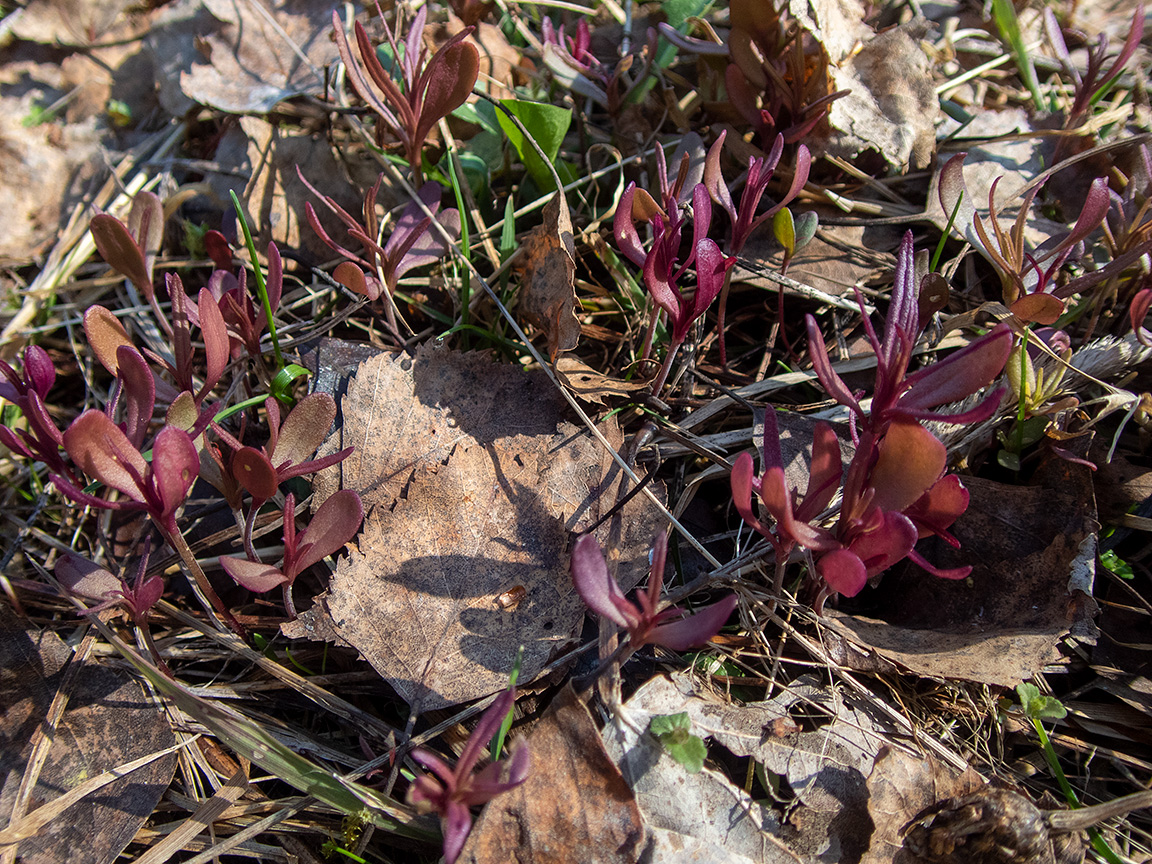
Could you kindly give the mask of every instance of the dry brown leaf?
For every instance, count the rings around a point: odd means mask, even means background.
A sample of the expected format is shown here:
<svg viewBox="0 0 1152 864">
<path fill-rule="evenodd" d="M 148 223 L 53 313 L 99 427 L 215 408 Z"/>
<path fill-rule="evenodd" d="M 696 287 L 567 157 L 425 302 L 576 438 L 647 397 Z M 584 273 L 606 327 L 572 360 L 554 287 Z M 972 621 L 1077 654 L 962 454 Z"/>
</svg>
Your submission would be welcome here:
<svg viewBox="0 0 1152 864">
<path fill-rule="evenodd" d="M 131 0 L 31 0 L 26 6 L 11 14 L 11 32 L 16 38 L 51 45 L 87 47 L 96 42 L 128 41 L 139 36 L 147 27 L 146 16 L 125 14 L 129 8 L 137 5 Z"/>
<path fill-rule="evenodd" d="M 523 58 L 522 50 L 511 45 L 500 28 L 490 23 L 482 21 L 477 24 L 469 41 L 478 47 L 480 58 L 480 70 L 476 87 L 482 92 L 487 92 L 493 99 L 517 98 L 514 89 Z M 426 32 L 433 32 L 432 44 L 438 45 L 457 33 L 466 25 L 454 14 L 449 16 L 447 23 L 442 25 L 429 25 Z"/>
<path fill-rule="evenodd" d="M 575 313 L 577 302 L 574 288 L 575 254 L 571 216 L 562 192 L 558 191 L 544 208 L 542 224 L 535 228 L 524 242 L 521 263 L 523 278 L 518 301 L 520 311 L 533 325 L 546 334 L 550 356 L 554 361 L 558 353 L 573 350 L 579 341 L 580 325 Z"/>
<path fill-rule="evenodd" d="M 928 167 L 935 152 L 936 122 L 939 115 L 939 104 L 929 62 L 919 42 L 925 28 L 914 22 L 909 26 L 891 29 L 865 42 L 864 46 L 832 70 L 833 90 L 851 90 L 849 94 L 833 102 L 829 116 L 833 133 L 827 145 L 829 152 L 850 160 L 866 149 L 879 152 L 888 164 L 900 172 Z"/>
<path fill-rule="evenodd" d="M 622 380 L 603 375 L 598 372 L 573 355 L 566 355 L 555 358 L 555 370 L 562 383 L 577 397 L 592 404 L 603 405 L 605 396 L 627 396 L 647 387 L 647 382 Z"/>
<path fill-rule="evenodd" d="M 296 170 L 298 165 L 311 183 L 351 213 L 360 212 L 362 196 L 349 182 L 325 138 L 271 124 L 261 118 L 244 116 L 223 136 L 214 159 L 227 173 L 209 175 L 209 183 L 223 203 L 228 201 L 228 190 L 234 191 L 246 205 L 251 228 L 261 249 L 272 239 L 283 249 L 306 251 L 314 261 L 331 260 L 332 253 L 307 223 L 304 204 L 316 201 L 300 180 Z M 324 207 L 316 207 L 318 217 L 331 236 L 346 242 L 346 227 Z M 235 219 L 229 205 L 226 218 Z M 250 178 L 246 184 L 241 178 L 246 175 Z"/>
<path fill-rule="evenodd" d="M 334 639 L 357 648 L 409 703 L 425 711 L 483 696 L 504 687 L 519 646 L 525 647 L 520 680 L 531 680 L 579 630 L 585 612 L 568 575 L 566 549 L 569 533 L 586 529 L 618 501 L 621 473 L 592 437 L 560 419 L 560 402 L 545 375 L 425 345 L 412 360 L 381 355 L 363 363 L 342 401 L 343 424 L 321 453 L 356 443 L 357 451 L 326 477 L 319 497 L 334 491 L 336 483 L 361 491 L 368 513 L 357 551 L 340 563 L 328 592 L 317 598 L 317 605 L 283 630 L 292 637 Z M 627 591 L 646 572 L 648 547 L 656 528 L 654 509 L 639 495 L 596 531 L 602 543 L 618 558 L 620 583 Z M 602 429 L 615 448 L 624 444 L 613 420 Z"/>
<path fill-rule="evenodd" d="M 25 93 L 23 97 L 7 96 L 0 98 L 0 154 L 4 167 L 0 174 L 0 194 L 4 202 L 4 229 L 0 234 L 0 263 L 14 263 L 21 267 L 39 255 L 58 238 L 61 214 L 68 214 L 78 202 L 81 192 L 101 165 L 100 144 L 103 137 L 95 121 L 62 124 L 50 123 L 26 127 L 21 122 L 32 110 L 36 97 L 35 90 L 28 90 L 28 81 L 21 81 L 16 91 Z"/>
<path fill-rule="evenodd" d="M 190 0 L 170 6 L 156 23 L 148 41 L 156 62 L 163 106 L 172 114 L 180 117 L 198 103 L 234 113 L 268 113 L 282 100 L 303 93 L 321 94 L 324 87 L 324 67 L 339 56 L 331 37 L 331 10 L 327 5 L 301 0 L 255 4 L 237 0 Z"/>
<path fill-rule="evenodd" d="M 520 864 L 636 864 L 645 846 L 645 828 L 633 794 L 604 749 L 597 727 L 588 711 L 569 685 L 560 693 L 543 719 L 537 724 L 528 738 L 533 767 L 526 782 L 516 789 L 491 801 L 477 820 L 458 860 L 464 864 L 504 864 L 513 860 Z"/>
<path fill-rule="evenodd" d="M 939 801 L 976 792 L 985 785 L 983 779 L 968 766 L 961 775 L 931 757 L 915 757 L 901 750 L 885 746 L 878 755 L 867 783 L 869 800 L 868 809 L 875 827 L 871 847 L 859 864 L 910 864 L 910 857 L 903 847 L 902 828 L 925 809 Z"/>
<path fill-rule="evenodd" d="M 89 778 L 175 744 L 170 727 L 137 683 L 91 662 L 74 679 L 70 698 L 27 808 L 31 811 L 53 800 Z M 116 858 L 151 814 L 172 779 L 177 757 L 170 753 L 73 804 L 34 837 L 19 844 L 18 855 L 23 864 L 104 864 Z M 4 744 L 0 751 L 0 811 L 8 818 L 12 810 L 32 746 L 31 735 L 40 728 L 64 677 L 72 650 L 52 632 L 32 630 L 5 607 L 0 607 L 0 736 Z"/>
<path fill-rule="evenodd" d="M 832 295 L 853 297 L 851 287 L 865 285 L 891 272 L 895 260 L 892 254 L 899 245 L 902 229 L 895 226 L 863 226 L 823 225 L 808 244 L 796 252 L 789 266 L 788 276 L 808 286 Z M 768 231 L 759 231 L 750 238 L 741 257 L 778 271 L 782 256 L 781 250 Z M 766 278 L 742 271 L 738 263 L 734 278 L 774 292 L 779 289 L 778 284 Z"/>
<path fill-rule="evenodd" d="M 837 633 L 923 676 L 967 680 L 1010 687 L 1030 678 L 1056 657 L 1055 646 L 1068 632 L 1090 640 L 1095 605 L 1091 599 L 1097 528 L 1089 469 L 1051 456 L 1037 471 L 1030 486 L 1012 486 L 978 478 L 964 478 L 971 497 L 968 510 L 950 529 L 962 545 L 960 551 L 936 542 L 926 550 L 926 557 L 944 568 L 971 564 L 974 570 L 967 580 L 937 580 L 911 564 L 888 571 L 873 602 L 886 615 L 884 621 L 835 613 L 829 615 L 830 626 Z M 832 647 L 839 660 L 853 662 L 843 646 Z"/>
</svg>

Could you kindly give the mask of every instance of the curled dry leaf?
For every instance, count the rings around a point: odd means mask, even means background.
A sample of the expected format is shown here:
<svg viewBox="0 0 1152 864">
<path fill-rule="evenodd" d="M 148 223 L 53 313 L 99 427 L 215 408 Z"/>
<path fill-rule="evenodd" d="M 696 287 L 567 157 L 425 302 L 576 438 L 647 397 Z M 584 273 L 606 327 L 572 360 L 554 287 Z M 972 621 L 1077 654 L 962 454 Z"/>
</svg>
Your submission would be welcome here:
<svg viewBox="0 0 1152 864">
<path fill-rule="evenodd" d="M 919 43 L 927 28 L 921 20 L 908 26 L 894 28 L 866 41 L 863 46 L 832 70 L 833 90 L 851 90 L 847 96 L 832 103 L 829 118 L 833 133 L 827 148 L 834 154 L 851 158 L 866 150 L 877 151 L 891 167 L 902 173 L 910 168 L 923 169 L 930 164 L 935 151 L 935 124 L 940 111 L 929 61 Z"/>
<path fill-rule="evenodd" d="M 330 7 L 302 0 L 282 0 L 259 7 L 225 0 L 204 0 L 200 3 L 171 6 L 157 21 L 147 40 L 157 66 L 156 80 L 161 83 L 161 102 L 170 113 L 180 117 L 198 103 L 236 114 L 267 114 L 281 100 L 305 93 L 320 95 L 324 86 L 324 68 L 335 60 L 338 52 L 330 37 Z"/>
<path fill-rule="evenodd" d="M 550 357 L 555 361 L 557 354 L 576 348 L 580 333 L 580 325 L 575 313 L 577 302 L 574 291 L 575 254 L 571 216 L 563 193 L 558 191 L 543 210 L 543 224 L 536 227 L 525 241 L 521 266 L 524 276 L 519 295 L 519 307 L 525 317 L 547 336 Z"/>
<path fill-rule="evenodd" d="M 940 801 L 972 793 L 984 787 L 984 780 L 969 766 L 961 775 L 930 756 L 919 757 L 886 745 L 881 748 L 867 782 L 868 794 L 868 810 L 875 828 L 870 847 L 860 864 L 891 864 L 895 862 L 911 863 L 904 847 L 903 828 L 926 809 Z"/>
</svg>

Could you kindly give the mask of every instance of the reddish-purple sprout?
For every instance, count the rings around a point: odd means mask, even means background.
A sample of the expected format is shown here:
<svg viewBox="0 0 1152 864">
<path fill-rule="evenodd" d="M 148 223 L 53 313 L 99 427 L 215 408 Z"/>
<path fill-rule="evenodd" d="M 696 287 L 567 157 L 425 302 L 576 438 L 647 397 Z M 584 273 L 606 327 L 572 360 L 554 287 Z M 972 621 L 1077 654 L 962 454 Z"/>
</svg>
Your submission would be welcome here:
<svg viewBox="0 0 1152 864">
<path fill-rule="evenodd" d="M 636 604 L 627 600 L 610 574 L 601 549 L 594 536 L 585 534 L 574 543 L 571 558 L 572 577 L 578 594 L 592 611 L 628 632 L 631 646 L 634 650 L 645 644 L 659 645 L 674 651 L 684 651 L 706 644 L 723 626 L 736 606 L 737 598 L 733 593 L 689 616 L 676 606 L 659 611 L 667 546 L 667 535 L 659 534 L 652 549 L 652 561 L 647 589 L 637 592 Z"/>
<path fill-rule="evenodd" d="M 508 758 L 490 764 L 478 772 L 473 770 L 485 746 L 500 727 L 515 701 L 515 688 L 502 692 L 484 713 L 468 740 L 454 768 L 434 753 L 421 747 L 414 750 L 411 757 L 430 772 L 416 778 L 408 792 L 409 801 L 421 810 L 439 813 L 443 836 L 443 850 L 446 864 L 453 864 L 464 845 L 472 825 L 471 807 L 482 804 L 524 783 L 531 768 L 531 755 L 525 742 L 519 740 L 512 747 Z"/>
</svg>

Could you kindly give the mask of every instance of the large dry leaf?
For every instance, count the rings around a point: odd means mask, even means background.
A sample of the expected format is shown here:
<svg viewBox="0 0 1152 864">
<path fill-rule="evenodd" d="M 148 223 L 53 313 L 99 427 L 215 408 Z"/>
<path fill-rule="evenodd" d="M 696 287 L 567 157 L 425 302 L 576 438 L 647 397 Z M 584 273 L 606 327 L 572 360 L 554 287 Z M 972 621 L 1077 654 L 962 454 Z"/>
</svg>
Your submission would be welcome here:
<svg viewBox="0 0 1152 864">
<path fill-rule="evenodd" d="M 413 360 L 380 355 L 363 363 L 341 402 L 344 421 L 321 453 L 354 444 L 358 449 L 318 486 L 318 498 L 340 486 L 361 492 L 368 514 L 357 550 L 339 564 L 328 592 L 284 632 L 295 637 L 331 639 L 354 646 L 410 704 L 425 711 L 483 696 L 504 686 L 520 645 L 524 647 L 521 680 L 530 680 L 579 632 L 584 612 L 568 573 L 566 546 L 570 533 L 586 529 L 619 500 L 621 473 L 592 437 L 560 419 L 559 402 L 546 376 L 490 362 L 479 355 L 463 355 L 425 345 Z M 655 511 L 640 495 L 596 531 L 617 562 L 621 585 L 630 589 L 646 572 L 648 547 L 656 528 Z M 615 448 L 624 441 L 611 420 L 602 429 Z"/>
<path fill-rule="evenodd" d="M 339 56 L 331 36 L 331 7 L 308 0 L 281 0 L 275 3 L 257 3 L 244 0 L 181 0 L 168 7 L 149 38 L 162 85 L 161 100 L 169 112 L 180 117 L 198 103 L 234 113 L 268 113 L 282 100 L 304 93 L 322 94 L 324 83 L 324 67 Z"/>
<path fill-rule="evenodd" d="M 781 827 L 775 812 L 757 803 L 721 773 L 708 767 L 692 774 L 679 764 L 647 730 L 652 716 L 689 713 L 693 734 L 708 738 L 721 728 L 732 729 L 728 719 L 744 710 L 695 693 L 686 677 L 676 676 L 674 680 L 657 676 L 639 688 L 622 708 L 618 721 L 607 725 L 602 732 L 606 748 L 636 795 L 640 810 L 653 834 L 653 862 L 671 863 L 688 860 L 744 864 L 748 862 L 787 862 L 793 864 L 798 859 L 781 841 Z M 748 721 L 754 741 L 766 734 L 763 712 L 750 709 L 738 719 Z"/>
<path fill-rule="evenodd" d="M 464 864 L 503 864 L 512 860 L 520 864 L 636 864 L 646 846 L 644 825 L 632 791 L 603 748 L 598 730 L 587 709 L 569 686 L 564 689 L 527 739 L 533 766 L 526 783 L 489 803 L 475 824 L 458 860 Z"/>
<path fill-rule="evenodd" d="M 522 264 L 523 280 L 519 293 L 518 307 L 533 325 L 546 334 L 550 357 L 554 360 L 559 352 L 574 350 L 580 336 L 580 324 L 575 314 L 576 300 L 574 290 L 575 254 L 571 216 L 562 192 L 558 191 L 544 208 L 542 224 L 534 228 L 524 243 Z"/>
<path fill-rule="evenodd" d="M 935 151 L 935 125 L 939 112 L 939 100 L 935 92 L 929 61 L 918 41 L 925 31 L 922 27 L 911 25 L 891 29 L 867 41 L 860 50 L 832 69 L 833 89 L 852 91 L 832 104 L 829 119 L 833 133 L 827 144 L 829 152 L 851 159 L 867 149 L 879 152 L 890 166 L 902 172 L 909 168 L 922 169 L 930 164 Z"/>
<path fill-rule="evenodd" d="M 967 580 L 937 580 L 909 563 L 884 575 L 875 605 L 886 612 L 884 621 L 830 612 L 829 621 L 834 632 L 920 675 L 960 679 L 1010 687 L 1030 678 L 1056 657 L 1055 646 L 1068 633 L 1090 640 L 1095 606 L 1092 594 L 1097 528 L 1089 469 L 1053 457 L 1038 469 L 1030 486 L 1013 486 L 976 478 L 964 478 L 971 495 L 968 511 L 950 529 L 963 546 L 957 551 L 941 543 L 927 544 L 926 557 L 944 568 L 972 564 L 973 572 Z M 832 645 L 839 659 L 857 666 L 858 659 L 842 645 Z"/>
<path fill-rule="evenodd" d="M 860 864 L 911 864 L 913 859 L 903 847 L 902 829 L 924 810 L 940 801 L 976 792 L 985 785 L 983 779 L 969 766 L 961 775 L 931 757 L 915 757 L 902 750 L 885 746 L 877 757 L 867 784 L 869 796 L 868 809 L 875 827 L 871 847 Z"/>
<path fill-rule="evenodd" d="M 74 688 L 25 813 L 52 801 L 89 778 L 175 744 L 171 729 L 138 683 L 90 662 L 73 680 Z M 18 853 L 23 864 L 104 864 L 116 858 L 151 814 L 172 778 L 177 759 L 172 753 L 154 761 L 73 804 L 35 836 L 19 844 Z M 30 752 L 32 735 L 40 728 L 65 675 L 64 668 L 73 652 L 53 632 L 31 630 L 5 607 L 0 607 L 0 741 L 0 810 L 6 820 L 12 810 Z"/>
</svg>

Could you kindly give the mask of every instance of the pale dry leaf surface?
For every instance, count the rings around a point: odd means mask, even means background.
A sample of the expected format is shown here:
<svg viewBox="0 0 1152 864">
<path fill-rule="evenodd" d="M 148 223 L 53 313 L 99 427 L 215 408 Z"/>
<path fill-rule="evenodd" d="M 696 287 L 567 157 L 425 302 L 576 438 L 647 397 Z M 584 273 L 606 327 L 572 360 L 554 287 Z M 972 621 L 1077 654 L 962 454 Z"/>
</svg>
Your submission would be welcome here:
<svg viewBox="0 0 1152 864">
<path fill-rule="evenodd" d="M 692 860 L 726 862 L 794 862 L 798 859 L 783 846 L 780 823 L 774 812 L 759 805 L 721 773 L 707 766 L 699 773 L 690 773 L 667 753 L 659 741 L 646 731 L 653 716 L 687 712 L 692 722 L 692 733 L 700 737 L 710 737 L 716 727 L 714 709 L 734 714 L 741 709 L 696 695 L 688 678 L 677 674 L 671 680 L 659 675 L 641 686 L 622 708 L 619 720 L 607 724 L 602 731 L 605 747 L 632 788 L 648 826 L 653 830 L 653 862 Z M 755 736 L 758 741 L 765 733 L 758 723 Z M 761 712 L 752 711 L 749 719 L 762 720 Z"/>
<path fill-rule="evenodd" d="M 310 182 L 352 214 L 361 211 L 361 196 L 349 181 L 345 167 L 338 163 L 326 138 L 282 125 L 274 125 L 259 117 L 244 116 L 223 135 L 216 153 L 215 162 L 230 173 L 209 174 L 208 181 L 223 203 L 228 201 L 228 190 L 236 192 L 241 201 L 246 202 L 250 226 L 260 249 L 273 240 L 282 248 L 305 252 L 316 262 L 330 260 L 331 250 L 321 242 L 307 222 L 304 204 L 314 199 L 297 174 L 298 165 Z M 317 207 L 317 217 L 332 237 L 348 243 L 345 226 L 324 207 Z M 229 206 L 226 218 L 235 221 L 234 213 Z M 357 178 L 371 186 L 373 178 Z"/>
<path fill-rule="evenodd" d="M 147 28 L 147 15 L 125 14 L 136 5 L 130 0 L 30 0 L 13 19 L 11 31 L 17 38 L 47 44 L 86 47 L 95 42 L 110 42 L 135 38 Z"/>
<path fill-rule="evenodd" d="M 0 262 L 26 262 L 41 254 L 56 240 L 60 224 L 100 165 L 99 149 L 103 135 L 93 118 L 81 123 L 58 124 L 54 122 L 27 127 L 22 124 L 37 101 L 34 83 L 30 84 L 41 69 L 26 68 L 27 77 L 18 70 L 5 69 L 5 77 L 14 73 L 19 80 L 0 82 L 11 85 L 13 90 L 24 90 L 24 96 L 8 95 L 0 96 L 0 156 L 4 161 L 4 170 L 0 172 L 0 193 L 5 203 L 4 231 L 0 233 Z"/>
<path fill-rule="evenodd" d="M 557 696 L 549 710 L 528 736 L 533 768 L 524 784 L 490 802 L 477 820 L 459 858 L 460 864 L 503 864 L 513 859 L 519 864 L 559 864 L 564 861 L 585 864 L 635 864 L 646 846 L 646 829 L 634 795 L 605 750 L 588 709 L 569 685 Z"/>
<path fill-rule="evenodd" d="M 291 0 L 259 5 L 268 15 L 260 14 L 257 5 L 241 0 L 180 0 L 166 9 L 149 39 L 160 71 L 168 83 L 162 90 L 162 102 L 171 114 L 181 116 L 197 103 L 232 113 L 269 113 L 281 100 L 305 93 L 321 95 L 324 86 L 323 69 L 339 55 L 331 38 L 331 9 L 325 5 L 303 0 Z"/>
<path fill-rule="evenodd" d="M 783 833 L 791 850 L 822 861 L 857 862 L 870 845 L 874 826 L 868 814 L 866 782 L 887 731 L 873 716 L 867 705 L 856 697 L 829 688 L 814 675 L 802 675 L 772 700 L 714 713 L 713 739 L 738 756 L 753 756 L 767 771 L 783 776 L 801 804 L 790 812 Z M 803 725 L 794 733 L 776 719 L 785 718 Z M 741 718 L 740 710 L 754 712 Z M 760 726 L 759 737 L 750 734 Z M 769 730 L 778 730 L 784 734 L 770 734 Z"/>
<path fill-rule="evenodd" d="M 38 808 L 102 772 L 174 745 L 172 729 L 137 682 L 90 662 L 74 680 L 74 688 L 25 812 Z M 172 779 L 177 759 L 172 753 L 154 761 L 72 805 L 35 836 L 19 844 L 18 853 L 23 864 L 105 864 L 117 858 L 155 808 Z M 30 629 L 6 607 L 0 607 L 0 741 L 0 811 L 7 819 L 12 810 L 31 750 L 33 734 L 41 728 L 73 651 L 54 633 Z"/>
<path fill-rule="evenodd" d="M 940 112 L 930 65 L 919 41 L 926 29 L 920 21 L 907 26 L 894 28 L 867 40 L 861 49 L 832 69 L 833 90 L 851 90 L 849 94 L 832 103 L 829 118 L 833 133 L 827 144 L 828 152 L 850 159 L 867 150 L 878 152 L 889 166 L 899 172 L 928 167 L 935 152 L 936 122 Z"/>
</svg>

